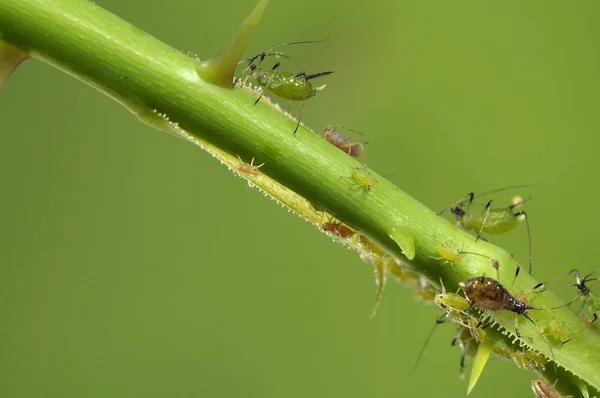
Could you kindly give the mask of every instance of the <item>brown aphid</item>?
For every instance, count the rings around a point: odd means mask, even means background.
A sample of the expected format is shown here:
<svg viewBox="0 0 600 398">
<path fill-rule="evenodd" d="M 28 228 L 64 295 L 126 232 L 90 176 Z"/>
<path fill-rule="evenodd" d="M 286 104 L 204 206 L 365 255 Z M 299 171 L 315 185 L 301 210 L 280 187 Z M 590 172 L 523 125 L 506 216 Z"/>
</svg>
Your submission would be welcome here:
<svg viewBox="0 0 600 398">
<path fill-rule="evenodd" d="M 553 385 L 549 384 L 545 379 L 540 378 L 531 381 L 531 385 L 532 389 L 536 395 L 537 398 L 562 398 L 563 396 L 557 391 Z"/>
<path fill-rule="evenodd" d="M 492 311 L 498 311 L 502 310 L 509 311 L 522 315 L 535 325 L 535 323 L 528 315 L 526 311 L 539 309 L 530 306 L 520 301 L 516 298 L 498 281 L 492 278 L 482 276 L 467 280 L 466 282 L 460 282 L 459 285 L 463 290 L 467 298 L 473 306 L 482 309 Z M 518 330 L 517 334 L 520 338 Z"/>
<path fill-rule="evenodd" d="M 367 142 L 360 142 L 354 141 L 349 137 L 343 135 L 337 132 L 336 128 L 341 127 L 339 126 L 329 125 L 322 129 L 322 137 L 336 147 L 346 153 L 352 157 L 359 157 L 361 153 L 364 149 L 363 144 L 367 144 Z M 355 131 L 350 129 L 349 129 L 351 131 Z"/>
<path fill-rule="evenodd" d="M 254 159 L 256 158 L 252 158 L 250 164 L 243 162 L 243 160 L 238 156 L 240 163 L 236 166 L 236 170 L 239 172 L 246 174 L 255 175 L 259 175 L 260 173 L 259 168 L 263 166 L 266 163 L 263 163 L 257 166 L 253 165 Z"/>
<path fill-rule="evenodd" d="M 322 225 L 322 229 L 325 231 L 343 239 L 348 238 L 355 234 L 355 231 L 341 223 L 335 222 L 327 222 Z"/>
</svg>

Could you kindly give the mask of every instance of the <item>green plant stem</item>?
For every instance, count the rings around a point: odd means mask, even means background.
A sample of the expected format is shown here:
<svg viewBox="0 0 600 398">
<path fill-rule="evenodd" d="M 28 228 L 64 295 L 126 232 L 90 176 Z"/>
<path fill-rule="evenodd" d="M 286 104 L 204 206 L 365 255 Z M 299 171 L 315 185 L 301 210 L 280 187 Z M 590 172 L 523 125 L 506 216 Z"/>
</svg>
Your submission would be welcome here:
<svg viewBox="0 0 600 398">
<path fill-rule="evenodd" d="M 264 101 L 253 107 L 254 97 L 245 90 L 224 88 L 208 83 L 201 78 L 203 63 L 189 57 L 86 0 L 0 0 L 0 39 L 28 52 L 33 57 L 49 63 L 89 84 L 118 101 L 147 123 L 165 129 L 154 118 L 154 110 L 164 113 L 184 130 L 233 157 L 240 155 L 243 159 L 256 158 L 256 163 L 266 163 L 260 170 L 269 177 L 305 198 L 317 208 L 326 210 L 382 246 L 396 257 L 401 258 L 434 283 L 442 278 L 448 290 L 454 290 L 460 281 L 484 274 L 493 276 L 494 270 L 481 258 L 467 258 L 454 265 L 445 264 L 436 251 L 436 245 L 442 244 L 488 255 L 501 262 L 500 277 L 502 281 L 510 281 L 514 272 L 509 253 L 484 241 L 475 243 L 473 238 L 427 208 L 382 177 L 371 171 L 378 181 L 369 192 L 357 187 L 351 177 L 353 169 L 362 165 L 302 126 L 295 137 L 292 133 L 296 122 Z M 553 349 L 556 362 L 594 387 L 600 389 L 600 335 L 588 331 L 564 346 Z M 541 328 L 551 320 L 559 319 L 575 329 L 586 326 L 571 310 L 565 308 L 554 311 L 535 311 L 530 314 Z M 521 317 L 519 321 L 522 335 L 532 339 L 523 339 L 524 343 L 551 358 L 547 344 L 534 327 Z M 513 333 L 515 314 L 498 311 L 490 315 L 501 328 Z M 538 282 L 523 271 L 512 290 L 524 293 Z M 535 298 L 535 307 L 552 307 L 562 304 L 552 293 L 544 293 Z"/>
</svg>

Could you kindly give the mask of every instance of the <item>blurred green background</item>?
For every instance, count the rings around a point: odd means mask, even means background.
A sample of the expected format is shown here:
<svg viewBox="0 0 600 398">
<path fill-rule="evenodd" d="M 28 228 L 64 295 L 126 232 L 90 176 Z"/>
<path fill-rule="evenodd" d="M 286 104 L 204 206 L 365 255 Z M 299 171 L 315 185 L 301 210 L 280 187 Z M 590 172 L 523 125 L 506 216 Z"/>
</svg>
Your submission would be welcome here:
<svg viewBox="0 0 600 398">
<path fill-rule="evenodd" d="M 467 384 L 458 378 L 460 350 L 450 345 L 455 330 L 450 324 L 439 328 L 415 375 L 408 375 L 438 311 L 414 301 L 410 291 L 390 282 L 376 318 L 369 320 L 375 289 L 371 268 L 356 256 L 251 189 L 199 148 L 145 126 L 113 101 L 71 77 L 34 59 L 20 67 L 0 93 L 0 182 L 0 397 L 316 397 L 464 396 Z M 438 211 L 466 193 L 525 183 L 542 183 L 536 187 L 494 197 L 505 204 L 513 193 L 535 196 L 526 207 L 531 219 L 536 276 L 545 279 L 575 268 L 596 269 L 596 253 L 588 248 L 597 244 L 599 145 L 600 55 L 597 1 L 402 1 L 356 2 L 272 0 L 247 53 L 251 55 L 286 41 L 332 38 L 329 42 L 290 49 L 286 70 L 314 72 L 333 69 L 336 73 L 326 79 L 327 89 L 307 104 L 304 122 L 316 129 L 333 122 L 367 132 L 369 165 L 430 207 Z M 255 3 L 247 0 L 217 1 L 100 0 L 96 3 L 179 49 L 195 51 L 202 59 L 214 55 L 225 45 Z M 489 364 L 472 397 L 531 396 L 527 382 L 534 374 L 496 359 Z M 526 230 L 521 228 L 509 235 L 491 239 L 527 262 Z"/>
</svg>

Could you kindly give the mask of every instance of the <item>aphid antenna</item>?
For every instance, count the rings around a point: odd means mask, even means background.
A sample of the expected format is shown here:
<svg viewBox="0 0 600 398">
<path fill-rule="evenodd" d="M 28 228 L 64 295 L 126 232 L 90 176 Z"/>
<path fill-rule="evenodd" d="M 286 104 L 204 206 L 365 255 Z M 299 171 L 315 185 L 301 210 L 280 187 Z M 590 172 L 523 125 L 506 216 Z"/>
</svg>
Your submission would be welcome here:
<svg viewBox="0 0 600 398">
<path fill-rule="evenodd" d="M 326 41 L 331 38 L 326 38 L 324 39 L 308 41 L 298 41 L 290 42 L 282 44 L 260 53 L 244 61 L 252 64 L 253 62 L 260 58 L 261 61 L 267 56 L 271 55 L 282 54 L 282 53 L 274 51 L 280 48 L 292 45 L 303 44 L 312 44 Z"/>
<path fill-rule="evenodd" d="M 284 58 L 288 60 L 291 60 L 291 57 L 287 56 L 285 53 L 281 52 L 275 52 L 271 53 L 266 53 L 264 57 L 274 56 L 277 58 Z M 245 59 L 238 62 L 238 65 L 245 63 L 252 63 L 252 58 L 248 59 Z M 262 56 L 262 54 L 259 54 L 259 56 Z"/>
<path fill-rule="evenodd" d="M 416 370 L 422 358 L 426 348 L 428 345 L 436 329 L 439 324 L 445 323 L 446 319 L 446 313 L 441 314 L 436 320 L 436 322 L 429 332 L 425 341 L 418 355 L 416 362 L 411 371 L 409 374 L 409 376 L 413 374 Z"/>
<path fill-rule="evenodd" d="M 331 127 L 334 129 L 335 129 L 341 128 L 364 136 L 367 135 L 357 130 L 347 127 L 343 125 L 330 125 L 326 127 Z M 362 143 L 367 144 L 367 142 L 364 142 Z"/>
<path fill-rule="evenodd" d="M 488 195 L 509 190 L 523 188 L 527 188 L 537 186 L 541 184 L 539 183 L 532 183 L 528 184 L 522 184 L 505 187 L 500 188 L 488 191 L 486 191 L 476 196 L 479 198 L 480 197 L 484 197 Z"/>
</svg>

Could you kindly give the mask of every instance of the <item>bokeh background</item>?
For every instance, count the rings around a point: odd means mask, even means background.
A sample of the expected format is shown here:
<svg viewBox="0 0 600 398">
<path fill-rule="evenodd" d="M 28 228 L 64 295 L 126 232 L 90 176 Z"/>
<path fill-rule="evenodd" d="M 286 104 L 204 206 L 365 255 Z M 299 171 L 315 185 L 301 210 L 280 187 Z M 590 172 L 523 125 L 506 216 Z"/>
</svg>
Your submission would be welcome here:
<svg viewBox="0 0 600 398">
<path fill-rule="evenodd" d="M 460 350 L 450 345 L 455 329 L 448 324 L 438 329 L 415 375 L 409 376 L 420 347 L 439 312 L 415 301 L 408 289 L 389 283 L 376 319 L 369 320 L 375 289 L 371 268 L 350 252 L 251 189 L 199 148 L 140 124 L 130 113 L 88 86 L 34 59 L 23 63 L 0 93 L 0 397 L 315 397 L 465 396 L 466 382 L 458 378 Z M 536 187 L 498 195 L 495 200 L 506 203 L 515 192 L 535 197 L 527 206 L 531 221 L 536 275 L 547 279 L 576 267 L 586 270 L 597 268 L 598 203 L 600 68 L 598 1 L 512 0 L 501 2 L 412 0 L 361 2 L 272 0 L 248 52 L 249 56 L 283 42 L 331 37 L 329 42 L 289 49 L 286 70 L 313 72 L 334 69 L 326 90 L 307 104 L 304 122 L 316 129 L 330 123 L 342 124 L 367 133 L 369 165 L 433 209 L 443 208 L 466 193 L 525 183 L 540 183 Z M 97 0 L 98 4 L 177 48 L 196 52 L 205 59 L 226 44 L 255 1 Z M 531 372 L 517 370 L 512 363 L 495 360 L 488 365 L 472 397 L 530 396 Z M 493 240 L 526 262 L 526 232 L 524 228 Z"/>
</svg>

